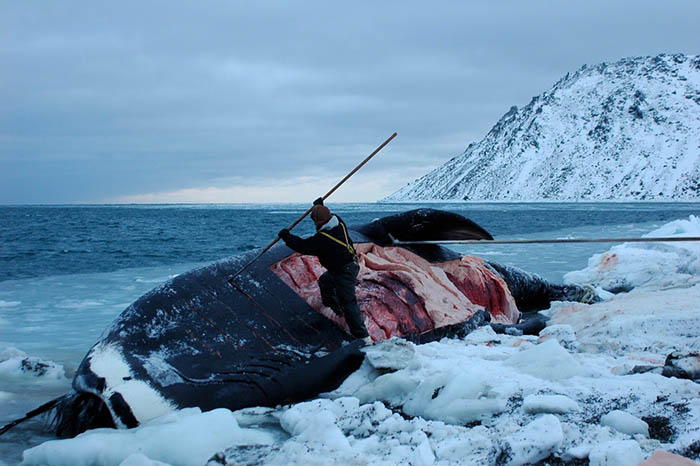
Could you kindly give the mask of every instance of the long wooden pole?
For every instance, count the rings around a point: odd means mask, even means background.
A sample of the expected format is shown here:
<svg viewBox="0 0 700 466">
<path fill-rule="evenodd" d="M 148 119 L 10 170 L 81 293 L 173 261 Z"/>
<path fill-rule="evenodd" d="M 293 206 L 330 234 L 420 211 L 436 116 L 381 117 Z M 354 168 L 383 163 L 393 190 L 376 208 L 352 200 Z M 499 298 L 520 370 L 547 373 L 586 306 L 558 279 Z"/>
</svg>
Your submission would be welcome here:
<svg viewBox="0 0 700 466">
<path fill-rule="evenodd" d="M 329 191 L 322 197 L 323 201 L 329 197 L 343 184 L 361 168 L 393 139 L 398 135 L 395 131 L 391 136 L 387 139 L 370 154 L 359 164 Z M 242 268 L 228 279 L 229 283 L 230 283 L 239 275 L 253 263 L 256 261 L 279 241 L 279 237 L 277 237 L 269 244 L 255 257 Z M 291 230 L 297 225 L 310 213 L 313 208 L 313 205 L 286 229 Z"/>
<path fill-rule="evenodd" d="M 577 239 L 539 239 L 517 240 L 440 240 L 408 241 L 394 240 L 393 245 L 428 245 L 451 244 L 484 245 L 503 244 L 546 244 L 569 243 L 612 243 L 635 242 L 687 242 L 700 241 L 700 237 L 659 237 L 641 238 L 636 237 L 632 238 L 591 238 L 587 239 L 583 238 Z"/>
</svg>

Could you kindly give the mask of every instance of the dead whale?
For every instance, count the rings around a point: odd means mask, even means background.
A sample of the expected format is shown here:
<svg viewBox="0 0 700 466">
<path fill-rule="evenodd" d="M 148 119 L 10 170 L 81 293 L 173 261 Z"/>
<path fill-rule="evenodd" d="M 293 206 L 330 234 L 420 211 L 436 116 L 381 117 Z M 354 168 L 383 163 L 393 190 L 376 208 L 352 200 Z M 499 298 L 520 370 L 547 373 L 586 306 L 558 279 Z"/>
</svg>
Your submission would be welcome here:
<svg viewBox="0 0 700 466">
<path fill-rule="evenodd" d="M 226 259 L 178 276 L 145 294 L 121 313 L 84 358 L 75 375 L 70 393 L 34 411 L 54 409 L 58 436 L 73 436 L 90 428 L 107 427 L 130 428 L 174 410 L 193 406 L 206 410 L 223 407 L 233 410 L 253 406 L 269 406 L 300 401 L 335 388 L 363 362 L 362 342 L 349 336 L 345 322 L 322 304 L 316 281 L 322 270 L 315 257 L 301 256 L 280 243 L 239 275 L 229 281 L 257 252 Z M 443 239 L 492 239 L 491 235 L 477 224 L 460 215 L 432 209 L 420 209 L 379 219 L 351 229 L 351 236 L 357 247 L 361 266 L 357 295 L 368 330 L 375 341 L 397 336 L 424 343 L 448 335 L 463 335 L 489 320 L 504 326 L 516 325 L 520 317 L 519 303 L 526 307 L 533 300 L 528 290 L 539 293 L 539 301 L 557 297 L 564 290 L 511 268 L 505 268 L 434 245 L 392 247 L 393 238 L 404 240 Z"/>
</svg>

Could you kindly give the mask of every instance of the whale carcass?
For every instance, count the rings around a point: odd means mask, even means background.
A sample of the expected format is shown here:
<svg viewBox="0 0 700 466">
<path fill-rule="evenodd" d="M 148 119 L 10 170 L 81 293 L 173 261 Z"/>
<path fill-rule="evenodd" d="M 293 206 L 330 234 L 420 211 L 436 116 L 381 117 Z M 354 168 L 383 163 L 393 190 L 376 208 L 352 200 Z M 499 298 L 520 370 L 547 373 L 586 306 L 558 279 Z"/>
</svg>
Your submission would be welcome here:
<svg viewBox="0 0 700 466">
<path fill-rule="evenodd" d="M 300 401 L 337 387 L 363 361 L 362 341 L 352 339 L 342 318 L 323 306 L 316 281 L 323 270 L 315 257 L 301 256 L 279 243 L 233 280 L 228 280 L 255 256 L 255 251 L 182 274 L 150 291 L 124 310 L 85 356 L 74 377 L 72 391 L 51 405 L 56 410 L 56 434 L 70 437 L 93 427 L 132 427 L 173 410 L 194 406 L 206 410 L 224 407 L 232 410 L 253 406 L 269 406 Z M 464 333 L 485 320 L 514 326 L 520 318 L 518 300 L 527 305 L 528 293 L 520 275 L 507 268 L 500 269 L 476 257 L 462 256 L 439 246 L 392 247 L 392 240 L 491 239 L 491 235 L 473 221 L 456 214 L 432 209 L 421 209 L 383 218 L 350 229 L 361 267 L 357 288 L 358 300 L 368 329 L 374 341 L 401 336 L 421 343 L 448 335 Z"/>
</svg>

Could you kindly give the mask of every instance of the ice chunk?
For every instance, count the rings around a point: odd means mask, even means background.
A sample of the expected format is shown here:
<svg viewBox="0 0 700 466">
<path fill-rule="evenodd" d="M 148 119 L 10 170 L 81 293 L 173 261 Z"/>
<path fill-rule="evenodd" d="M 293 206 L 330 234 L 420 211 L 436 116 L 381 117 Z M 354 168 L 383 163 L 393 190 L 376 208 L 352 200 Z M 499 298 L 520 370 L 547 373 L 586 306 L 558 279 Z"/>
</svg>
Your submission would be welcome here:
<svg viewBox="0 0 700 466">
<path fill-rule="evenodd" d="M 150 459 L 145 455 L 139 453 L 135 453 L 127 457 L 124 461 L 119 464 L 119 466 L 169 466 L 168 463 L 164 463 L 159 461 Z"/>
<path fill-rule="evenodd" d="M 466 370 L 462 372 L 447 372 L 423 381 L 411 395 L 403 407 L 403 411 L 407 414 L 445 422 L 453 424 L 462 424 L 480 419 L 505 410 L 507 402 L 500 394 L 494 392 L 481 372 Z"/>
<path fill-rule="evenodd" d="M 519 431 L 505 438 L 505 447 L 501 459 L 505 460 L 505 464 L 509 466 L 518 466 L 526 464 L 534 463 L 549 456 L 561 446 L 564 436 L 560 422 L 554 415 L 545 415 L 528 424 Z"/>
<path fill-rule="evenodd" d="M 318 400 L 294 406 L 279 415 L 280 425 L 285 430 L 299 442 L 323 443 L 325 449 L 350 451 L 350 445 L 348 440 L 337 424 L 337 417 L 336 413 L 341 414 L 350 409 L 357 409 L 359 401 L 353 398 L 343 398 L 334 402 L 327 400 Z"/>
<path fill-rule="evenodd" d="M 270 444 L 275 439 L 268 433 L 239 427 L 232 412 L 225 409 L 218 409 L 202 413 L 198 408 L 190 408 L 163 416 L 134 429 L 97 429 L 89 431 L 71 439 L 49 441 L 25 451 L 23 455 L 24 466 L 43 465 L 51 465 L 108 464 L 117 465 L 128 459 L 130 455 L 140 453 L 151 459 L 171 464 L 201 466 L 216 452 L 232 445 Z M 133 461 L 146 460 L 137 456 Z M 96 458 L 100 459 L 100 463 L 95 463 Z M 155 464 L 142 462 L 137 464 Z"/>
<path fill-rule="evenodd" d="M 620 432 L 631 435 L 642 434 L 648 437 L 649 433 L 648 424 L 642 420 L 626 412 L 618 410 L 614 410 L 606 414 L 601 417 L 601 424 L 612 428 Z"/>
<path fill-rule="evenodd" d="M 365 358 L 375 369 L 386 370 L 398 370 L 406 368 L 415 361 L 415 345 L 403 339 L 396 338 L 392 338 L 364 348 Z"/>
<path fill-rule="evenodd" d="M 547 413 L 558 414 L 562 414 L 579 411 L 580 409 L 579 405 L 575 401 L 568 397 L 563 395 L 530 395 L 525 398 L 522 406 L 524 411 L 529 414 Z"/>
<path fill-rule="evenodd" d="M 538 345 L 515 354 L 507 360 L 507 364 L 515 367 L 522 372 L 542 379 L 551 380 L 560 380 L 569 378 L 581 374 L 581 369 L 580 364 L 554 339 L 548 339 Z"/>
<path fill-rule="evenodd" d="M 403 400 L 406 395 L 410 393 L 418 386 L 418 382 L 411 377 L 409 372 L 405 371 L 399 371 L 392 373 L 383 375 L 376 378 L 372 383 L 362 386 L 358 391 L 353 394 L 356 397 L 363 403 L 380 400 L 389 402 L 391 404 L 398 404 Z"/>
<path fill-rule="evenodd" d="M 578 344 L 575 331 L 571 325 L 560 324 L 558 325 L 549 325 L 540 332 L 540 339 L 543 341 L 549 338 L 555 338 L 567 351 L 574 352 L 578 349 Z"/>
<path fill-rule="evenodd" d="M 602 443 L 592 448 L 589 457 L 589 466 L 637 466 L 644 458 L 639 444 L 633 440 L 618 440 L 616 441 L 610 441 Z"/>
</svg>

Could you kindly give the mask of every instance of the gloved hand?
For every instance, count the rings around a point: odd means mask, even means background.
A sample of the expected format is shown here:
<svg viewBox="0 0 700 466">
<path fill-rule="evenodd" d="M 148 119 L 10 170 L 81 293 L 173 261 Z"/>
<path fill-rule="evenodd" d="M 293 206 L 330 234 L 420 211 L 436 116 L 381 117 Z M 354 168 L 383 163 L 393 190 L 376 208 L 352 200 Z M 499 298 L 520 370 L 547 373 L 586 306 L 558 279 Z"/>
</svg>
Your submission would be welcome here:
<svg viewBox="0 0 700 466">
<path fill-rule="evenodd" d="M 313 205 L 323 205 L 323 197 L 320 197 L 313 201 Z"/>
<path fill-rule="evenodd" d="M 283 229 L 279 231 L 278 236 L 279 238 L 284 239 L 290 235 L 290 231 L 288 229 L 284 228 Z"/>
</svg>

